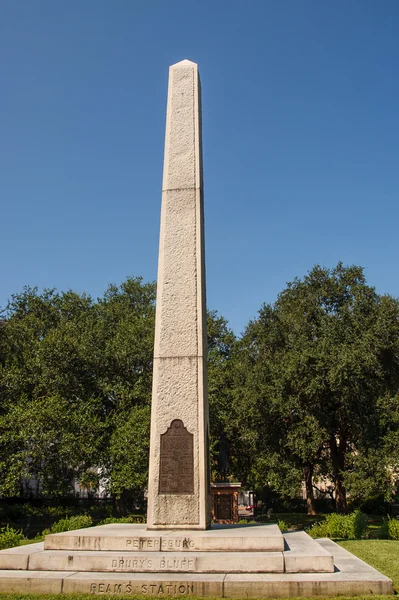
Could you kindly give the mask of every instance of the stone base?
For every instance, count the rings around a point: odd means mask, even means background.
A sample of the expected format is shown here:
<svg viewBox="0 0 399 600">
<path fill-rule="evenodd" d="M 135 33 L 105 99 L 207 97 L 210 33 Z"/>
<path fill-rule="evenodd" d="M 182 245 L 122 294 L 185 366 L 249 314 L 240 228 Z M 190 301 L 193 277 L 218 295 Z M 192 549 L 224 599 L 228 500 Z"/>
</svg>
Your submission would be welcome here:
<svg viewBox="0 0 399 600">
<path fill-rule="evenodd" d="M 241 573 L 284 573 L 284 562 L 283 553 L 267 552 L 249 552 L 241 554 L 224 552 L 180 553 L 166 553 L 162 552 L 146 553 L 127 553 L 94 551 L 90 552 L 66 551 L 45 551 L 33 554 L 29 561 L 29 568 L 33 570 L 64 571 L 70 570 L 88 572 L 124 572 L 169 573 L 173 572 L 184 573 L 224 573 L 228 572 Z"/>
<path fill-rule="evenodd" d="M 150 534 L 142 526 L 110 525 L 47 536 L 46 542 L 0 551 L 0 593 L 76 593 L 120 595 L 138 594 L 156 596 L 214 596 L 230 598 L 255 597 L 297 597 L 345 595 L 393 594 L 392 581 L 327 538 L 313 541 L 305 532 L 288 533 L 283 537 L 274 525 L 247 527 L 219 527 L 207 532 L 190 532 L 185 539 L 189 541 L 188 547 L 177 551 L 175 544 L 181 537 L 179 533 L 157 536 Z M 280 535 L 284 545 L 284 551 L 253 551 L 250 540 L 260 546 L 261 531 L 266 539 L 278 539 Z M 232 551 L 206 551 L 205 546 L 211 542 L 211 545 L 225 545 L 229 539 Z M 116 534 L 118 550 L 98 549 L 110 545 L 112 533 Z M 139 539 L 140 549 L 126 550 L 127 541 Z M 161 550 L 149 550 L 148 539 L 158 539 Z M 236 540 L 243 540 L 248 531 L 243 553 L 238 551 Z M 162 538 L 167 538 L 168 542 L 164 548 Z M 88 551 L 87 545 L 97 548 Z M 62 548 L 63 543 L 73 548 Z M 58 549 L 47 549 L 55 544 Z M 174 542 L 169 547 L 169 538 Z"/>
<path fill-rule="evenodd" d="M 86 550 L 136 552 L 247 552 L 282 552 L 284 548 L 284 538 L 277 525 L 213 525 L 211 529 L 178 531 L 173 530 L 157 531 L 146 529 L 145 525 L 125 524 L 112 524 L 55 534 L 47 535 L 45 539 L 45 550 Z"/>
</svg>

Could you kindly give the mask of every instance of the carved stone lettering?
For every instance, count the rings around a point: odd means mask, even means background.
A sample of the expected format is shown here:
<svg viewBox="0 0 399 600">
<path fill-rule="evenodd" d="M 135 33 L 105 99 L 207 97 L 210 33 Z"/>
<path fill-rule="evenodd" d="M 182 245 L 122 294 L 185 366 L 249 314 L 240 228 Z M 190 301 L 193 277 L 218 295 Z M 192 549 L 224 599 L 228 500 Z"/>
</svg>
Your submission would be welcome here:
<svg viewBox="0 0 399 600">
<path fill-rule="evenodd" d="M 125 595 L 133 593 L 133 587 L 130 582 L 126 583 L 94 583 L 94 582 L 90 584 L 90 593 L 94 595 L 111 594 L 117 595 L 119 594 L 123 594 Z"/>
<path fill-rule="evenodd" d="M 144 595 L 166 595 L 170 596 L 187 595 L 194 595 L 194 584 L 183 584 L 161 583 L 154 583 L 152 584 L 143 584 L 141 587 L 141 593 Z"/>
<path fill-rule="evenodd" d="M 186 537 L 182 538 L 170 538 L 172 539 L 162 538 L 161 541 L 161 548 L 163 551 L 186 550 L 192 549 L 195 545 L 194 540 Z"/>
<path fill-rule="evenodd" d="M 179 418 L 172 421 L 170 426 L 165 433 L 161 435 L 160 469 L 159 486 L 159 494 L 194 494 L 194 466 L 193 443 L 193 434 L 187 431 L 183 423 Z"/>
<path fill-rule="evenodd" d="M 158 551 L 160 548 L 160 538 L 147 537 L 142 537 L 138 538 L 126 538 L 126 549 L 136 551 L 136 550 L 147 551 L 153 550 Z"/>
<path fill-rule="evenodd" d="M 142 595 L 165 596 L 194 595 L 194 583 L 188 583 L 183 584 L 179 583 L 173 583 L 168 581 L 166 582 L 159 582 L 146 584 L 142 584 L 138 589 L 130 582 L 123 583 L 95 582 L 90 583 L 90 593 L 93 595 L 117 595 L 121 594 L 125 595 L 132 594 L 138 594 L 140 589 Z"/>
</svg>

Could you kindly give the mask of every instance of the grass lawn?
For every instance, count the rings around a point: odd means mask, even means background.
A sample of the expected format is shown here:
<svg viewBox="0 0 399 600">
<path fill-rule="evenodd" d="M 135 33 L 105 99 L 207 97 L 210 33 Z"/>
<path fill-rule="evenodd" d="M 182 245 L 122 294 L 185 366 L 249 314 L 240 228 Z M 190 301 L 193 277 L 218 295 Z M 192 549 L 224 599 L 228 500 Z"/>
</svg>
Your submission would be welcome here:
<svg viewBox="0 0 399 600">
<path fill-rule="evenodd" d="M 41 542 L 45 541 L 44 540 L 44 536 L 39 535 L 34 538 L 30 539 L 25 539 L 21 540 L 20 545 L 26 545 Z"/>
<path fill-rule="evenodd" d="M 343 540 L 338 543 L 344 548 L 392 579 L 396 593 L 399 593 L 399 541 L 389 540 Z"/>
</svg>

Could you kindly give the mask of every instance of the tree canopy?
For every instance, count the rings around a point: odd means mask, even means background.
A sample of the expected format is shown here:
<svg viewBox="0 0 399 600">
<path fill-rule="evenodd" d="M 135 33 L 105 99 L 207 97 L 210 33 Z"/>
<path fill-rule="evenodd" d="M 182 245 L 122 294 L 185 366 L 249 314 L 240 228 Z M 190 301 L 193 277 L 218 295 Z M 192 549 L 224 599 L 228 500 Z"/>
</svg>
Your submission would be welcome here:
<svg viewBox="0 0 399 600">
<path fill-rule="evenodd" d="M 249 324 L 239 346 L 236 362 L 238 377 L 235 393 L 235 434 L 241 436 L 244 452 L 252 458 L 244 464 L 247 471 L 249 462 L 251 479 L 259 484 L 267 484 L 285 495 L 293 496 L 297 494 L 301 481 L 305 480 L 309 511 L 314 513 L 312 484 L 317 477 L 327 477 L 333 484 L 337 509 L 345 512 L 347 488 L 354 497 L 362 498 L 360 479 L 364 490 L 391 493 L 391 467 L 397 433 L 399 366 L 399 303 L 388 295 L 379 295 L 366 282 L 361 267 L 344 267 L 340 262 L 333 270 L 315 266 L 302 280 L 296 279 L 287 285 L 273 306 L 263 305 L 257 319 Z"/>
<path fill-rule="evenodd" d="M 109 482 L 110 492 L 120 494 L 124 491 L 142 487 L 145 482 L 146 462 L 145 449 L 148 444 L 155 303 L 155 284 L 144 284 L 140 278 L 129 278 L 120 287 L 110 286 L 103 297 L 95 302 L 89 296 L 68 292 L 59 294 L 53 289 L 39 294 L 37 289 L 26 288 L 23 293 L 12 297 L 4 316 L 0 330 L 0 379 L 1 401 L 0 430 L 0 492 L 5 495 L 18 494 L 22 477 L 38 479 L 44 494 L 63 495 L 70 492 L 73 480 L 86 482 L 94 467 L 99 478 Z"/>
<path fill-rule="evenodd" d="M 128 278 L 120 287 L 111 285 L 103 296 L 95 301 L 84 294 L 25 288 L 23 292 L 12 297 L 1 321 L 0 334 L 0 495 L 11 496 L 21 494 L 21 481 L 38 481 L 43 495 L 62 496 L 72 493 L 74 481 L 87 490 L 95 490 L 101 480 L 106 489 L 123 503 L 138 492 L 142 494 L 147 486 L 154 327 L 155 321 L 155 284 L 143 282 L 141 278 Z M 226 395 L 222 383 L 234 337 L 225 320 L 215 312 L 208 313 L 209 385 L 213 426 L 211 431 L 214 462 L 218 465 L 221 404 Z"/>
<path fill-rule="evenodd" d="M 214 480 L 236 479 L 258 491 L 267 486 L 285 497 L 296 497 L 301 484 L 305 484 L 309 512 L 315 512 L 313 489 L 322 481 L 329 481 L 338 511 L 346 511 L 348 492 L 352 501 L 362 502 L 382 494 L 390 500 L 399 471 L 399 305 L 394 297 L 378 294 L 366 281 L 361 267 L 338 264 L 333 270 L 316 266 L 302 279 L 295 279 L 282 291 L 273 305 L 263 305 L 254 321 L 250 321 L 242 337 L 237 339 L 225 319 L 215 311 L 208 311 L 208 380 L 210 415 L 211 470 Z M 137 278 L 129 278 L 119 286 L 111 285 L 102 297 L 96 300 L 84 294 L 27 288 L 12 297 L 0 320 L 0 495 L 11 496 L 27 492 L 21 489 L 22 481 L 38 481 L 43 495 L 62 496 L 72 493 L 74 481 L 89 491 L 95 491 L 100 483 L 121 503 L 143 492 L 147 485 L 156 285 Z"/>
</svg>

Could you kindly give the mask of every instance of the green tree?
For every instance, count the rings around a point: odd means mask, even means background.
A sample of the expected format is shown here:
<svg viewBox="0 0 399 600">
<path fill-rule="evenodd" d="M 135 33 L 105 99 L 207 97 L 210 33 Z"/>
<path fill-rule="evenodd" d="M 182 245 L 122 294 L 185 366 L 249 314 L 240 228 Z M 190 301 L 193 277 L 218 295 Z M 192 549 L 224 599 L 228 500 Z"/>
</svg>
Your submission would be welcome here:
<svg viewBox="0 0 399 600">
<path fill-rule="evenodd" d="M 207 318 L 208 353 L 208 391 L 210 419 L 210 438 L 211 472 L 212 479 L 220 481 L 226 480 L 231 475 L 234 462 L 234 441 L 229 434 L 229 422 L 231 418 L 232 402 L 232 397 L 234 382 L 233 356 L 236 339 L 226 320 L 215 311 L 208 311 Z"/>
<path fill-rule="evenodd" d="M 362 461 L 373 463 L 372 457 L 379 457 L 373 471 L 380 470 L 379 481 L 387 482 L 388 464 L 385 449 L 388 434 L 393 440 L 397 426 L 387 414 L 385 408 L 387 402 L 398 411 L 399 358 L 399 306 L 397 300 L 387 295 L 379 295 L 367 284 L 361 267 L 345 267 L 340 263 L 332 270 L 316 266 L 302 280 L 296 279 L 281 293 L 273 306 L 262 306 L 257 319 L 249 324 L 240 345 L 236 367 L 237 377 L 234 414 L 236 435 L 241 438 L 244 462 L 251 476 L 259 485 L 268 483 L 283 494 L 295 496 L 301 481 L 305 480 L 309 513 L 314 511 L 312 483 L 315 475 L 324 475 L 333 481 L 337 511 L 346 512 L 347 485 L 355 488 L 356 474 Z M 368 476 L 364 467 L 362 476 Z"/>
<path fill-rule="evenodd" d="M 26 288 L 22 293 L 12 297 L 0 326 L 0 493 L 4 495 L 19 495 L 22 478 L 38 480 L 45 495 L 62 496 L 73 492 L 73 482 L 90 491 L 105 482 L 123 513 L 143 492 L 147 486 L 155 304 L 155 284 L 143 282 L 141 278 L 129 278 L 119 286 L 111 285 L 102 297 L 96 301 L 84 294 Z M 225 320 L 213 311 L 208 316 L 208 345 L 209 391 L 212 427 L 210 434 L 216 475 L 219 479 L 226 476 L 221 456 L 230 452 L 227 424 L 231 415 L 232 374 L 231 353 L 235 339 Z"/>
<path fill-rule="evenodd" d="M 129 422 L 136 430 L 141 427 L 132 421 L 136 414 L 138 423 L 142 423 L 142 412 L 149 411 L 150 402 L 155 301 L 155 284 L 143 284 L 141 278 L 129 278 L 119 287 L 111 285 L 103 297 L 96 302 L 89 297 L 71 292 L 60 294 L 51 289 L 39 294 L 37 289 L 26 288 L 22 294 L 13 296 L 5 313 L 0 330 L 0 492 L 5 495 L 19 494 L 21 477 L 39 479 L 43 493 L 62 496 L 71 491 L 74 479 L 85 481 L 95 467 L 100 475 L 110 482 L 111 490 L 117 495 L 122 493 L 120 482 L 123 466 L 118 458 L 117 431 L 121 424 Z M 124 491 L 128 493 L 138 484 L 138 479 L 126 479 Z M 129 461 L 135 449 L 127 445 L 124 451 Z M 136 464 L 137 470 L 145 474 L 147 467 L 142 461 Z"/>
</svg>

